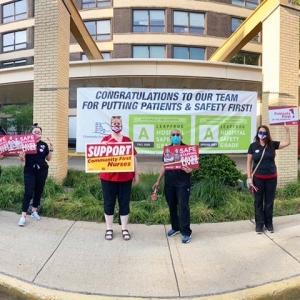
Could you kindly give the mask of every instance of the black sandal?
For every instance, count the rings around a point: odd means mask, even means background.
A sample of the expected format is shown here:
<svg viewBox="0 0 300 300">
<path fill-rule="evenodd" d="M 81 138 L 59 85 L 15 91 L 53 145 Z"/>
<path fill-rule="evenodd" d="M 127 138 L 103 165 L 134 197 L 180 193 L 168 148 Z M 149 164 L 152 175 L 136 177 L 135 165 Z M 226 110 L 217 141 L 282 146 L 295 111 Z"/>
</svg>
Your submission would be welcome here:
<svg viewBox="0 0 300 300">
<path fill-rule="evenodd" d="M 131 239 L 131 236 L 128 230 L 126 229 L 124 230 L 122 230 L 123 240 L 126 240 L 127 241 Z"/>
<path fill-rule="evenodd" d="M 113 230 L 112 229 L 108 229 L 107 231 L 106 229 L 105 238 L 107 240 L 112 240 L 113 238 Z"/>
</svg>

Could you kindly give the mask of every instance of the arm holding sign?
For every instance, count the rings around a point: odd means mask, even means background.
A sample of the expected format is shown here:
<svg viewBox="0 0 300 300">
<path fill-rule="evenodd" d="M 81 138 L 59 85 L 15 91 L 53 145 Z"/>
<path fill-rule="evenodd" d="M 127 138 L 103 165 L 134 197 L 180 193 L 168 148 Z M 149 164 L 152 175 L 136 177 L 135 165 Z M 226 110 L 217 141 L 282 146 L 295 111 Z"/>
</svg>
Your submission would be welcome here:
<svg viewBox="0 0 300 300">
<path fill-rule="evenodd" d="M 286 132 L 286 137 L 284 141 L 280 141 L 279 148 L 280 149 L 284 148 L 290 145 L 290 130 L 289 125 L 288 127 L 285 123 L 284 125 Z"/>
</svg>

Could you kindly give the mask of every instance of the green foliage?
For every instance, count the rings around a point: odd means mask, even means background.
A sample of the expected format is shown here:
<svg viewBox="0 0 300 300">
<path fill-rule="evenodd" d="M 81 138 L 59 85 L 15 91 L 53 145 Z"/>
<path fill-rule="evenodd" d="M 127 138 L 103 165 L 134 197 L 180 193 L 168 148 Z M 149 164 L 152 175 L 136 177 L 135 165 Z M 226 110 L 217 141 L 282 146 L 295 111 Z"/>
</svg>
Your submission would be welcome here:
<svg viewBox="0 0 300 300">
<path fill-rule="evenodd" d="M 233 186 L 237 186 L 237 180 L 242 176 L 240 171 L 236 167 L 236 163 L 226 155 L 222 154 L 213 154 L 215 155 L 203 154 L 205 155 L 200 155 L 199 159 L 200 163 L 200 168 L 193 171 L 192 174 L 192 183 L 194 184 L 201 181 L 203 179 L 210 179 L 208 180 L 214 179 L 218 180 L 226 185 Z"/>
<path fill-rule="evenodd" d="M 101 184 L 98 174 L 87 174 L 83 171 L 75 170 L 69 170 L 67 176 L 62 185 L 57 183 L 51 178 L 47 179 L 42 200 L 42 215 L 50 217 L 77 220 L 104 222 L 103 198 Z M 216 177 L 203 178 L 192 186 L 190 200 L 191 223 L 214 222 L 245 220 L 254 218 L 253 196 L 246 189 L 239 191 L 227 185 Z M 170 220 L 169 211 L 163 192 L 163 183 L 160 187 L 155 201 L 150 198 L 153 184 L 157 181 L 158 174 L 151 173 L 149 174 L 141 174 L 139 184 L 132 187 L 132 195 L 130 219 L 130 223 L 153 224 L 169 224 Z M 24 192 L 23 171 L 23 166 L 4 167 L 0 181 L 1 185 L 0 194 L 0 209 L 21 212 L 21 206 Z M 300 199 L 298 195 L 300 188 L 300 182 L 288 184 L 284 189 L 278 189 L 274 210 L 275 216 L 300 213 Z M 118 222 L 118 215 L 116 211 L 113 222 Z"/>
<path fill-rule="evenodd" d="M 2 125 L 4 129 L 8 130 L 10 127 L 14 127 L 16 130 L 18 135 L 19 134 L 30 133 L 31 131 L 31 127 L 33 123 L 33 106 L 31 105 L 9 105 L 2 107 L 0 110 L 1 113 L 5 114 L 9 118 L 1 119 L 0 121 L 0 125 Z"/>
</svg>

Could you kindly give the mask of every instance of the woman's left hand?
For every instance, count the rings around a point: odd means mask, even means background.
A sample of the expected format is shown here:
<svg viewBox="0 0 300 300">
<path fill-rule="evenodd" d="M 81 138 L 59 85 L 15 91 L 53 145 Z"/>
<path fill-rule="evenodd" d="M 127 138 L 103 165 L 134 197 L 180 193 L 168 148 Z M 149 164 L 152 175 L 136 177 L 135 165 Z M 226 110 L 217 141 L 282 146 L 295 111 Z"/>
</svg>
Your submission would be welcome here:
<svg viewBox="0 0 300 300">
<path fill-rule="evenodd" d="M 192 171 L 192 169 L 188 167 L 184 166 L 183 165 L 182 170 L 185 171 L 187 173 L 191 173 Z"/>
<path fill-rule="evenodd" d="M 139 175 L 135 175 L 134 178 L 134 183 L 135 185 L 139 183 Z"/>
</svg>

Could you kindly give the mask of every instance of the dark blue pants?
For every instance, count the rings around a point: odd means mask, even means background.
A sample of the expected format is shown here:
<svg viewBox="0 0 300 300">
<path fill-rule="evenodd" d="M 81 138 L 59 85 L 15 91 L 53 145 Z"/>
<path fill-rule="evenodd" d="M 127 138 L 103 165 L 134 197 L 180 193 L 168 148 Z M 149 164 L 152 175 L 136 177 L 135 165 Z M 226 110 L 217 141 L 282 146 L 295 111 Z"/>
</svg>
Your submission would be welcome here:
<svg viewBox="0 0 300 300">
<path fill-rule="evenodd" d="M 164 190 L 166 199 L 169 207 L 171 223 L 172 229 L 176 231 L 180 231 L 182 235 L 189 236 L 191 235 L 192 231 L 190 228 L 190 212 L 189 203 L 190 191 L 190 187 L 176 187 L 165 184 Z"/>
<path fill-rule="evenodd" d="M 44 188 L 45 184 L 48 174 L 48 166 L 41 166 L 40 169 L 31 167 L 24 167 L 24 181 L 25 191 L 23 199 L 22 208 L 22 212 L 27 212 L 28 208 L 30 204 L 30 200 L 33 199 L 33 207 L 38 207 L 40 204 L 41 198 Z"/>
<path fill-rule="evenodd" d="M 120 216 L 125 216 L 129 214 L 130 210 L 129 204 L 130 200 L 131 188 L 132 184 L 132 180 L 122 182 L 110 181 L 105 180 L 101 179 L 102 188 L 104 201 L 104 211 L 106 215 L 114 215 L 116 200 L 118 197 L 119 208 L 119 212 Z"/>
<path fill-rule="evenodd" d="M 273 209 L 276 189 L 277 183 L 277 177 L 270 179 L 264 179 L 258 178 L 254 176 L 253 179 L 253 184 L 258 188 L 258 192 L 254 191 L 254 195 L 255 201 L 254 200 L 255 212 L 255 220 L 257 228 L 263 229 L 264 225 L 267 227 L 273 225 Z"/>
</svg>

